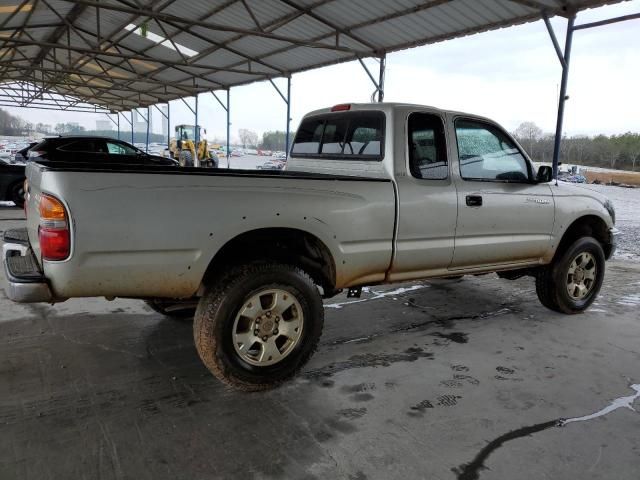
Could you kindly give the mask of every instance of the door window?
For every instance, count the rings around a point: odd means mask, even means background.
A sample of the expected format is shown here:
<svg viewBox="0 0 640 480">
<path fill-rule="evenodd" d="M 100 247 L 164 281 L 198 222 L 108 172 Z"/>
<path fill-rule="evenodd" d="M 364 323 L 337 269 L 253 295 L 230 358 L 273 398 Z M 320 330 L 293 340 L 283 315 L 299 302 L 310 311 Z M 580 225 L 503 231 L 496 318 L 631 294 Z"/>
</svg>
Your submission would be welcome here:
<svg viewBox="0 0 640 480">
<path fill-rule="evenodd" d="M 130 146 L 119 142 L 111 142 L 107 141 L 107 147 L 109 154 L 114 155 L 136 155 L 137 150 Z"/>
<path fill-rule="evenodd" d="M 412 113 L 408 120 L 408 142 L 409 162 L 411 174 L 416 178 L 425 179 L 446 179 L 448 175 L 448 170 L 443 122 L 440 118 L 435 115 L 423 113 Z"/>
<path fill-rule="evenodd" d="M 455 122 L 461 177 L 466 180 L 526 182 L 530 179 L 528 163 L 515 144 L 506 134 L 494 126 L 473 120 L 460 119 Z"/>
</svg>

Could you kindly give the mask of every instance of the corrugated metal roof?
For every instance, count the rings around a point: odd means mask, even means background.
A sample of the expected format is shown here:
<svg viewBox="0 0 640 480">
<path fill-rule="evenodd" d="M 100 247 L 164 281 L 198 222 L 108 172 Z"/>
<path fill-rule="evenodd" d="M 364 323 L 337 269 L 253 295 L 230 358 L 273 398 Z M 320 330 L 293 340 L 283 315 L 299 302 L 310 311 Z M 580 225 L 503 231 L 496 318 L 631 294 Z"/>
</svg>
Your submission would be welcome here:
<svg viewBox="0 0 640 480">
<path fill-rule="evenodd" d="M 544 10 L 549 16 L 566 14 L 623 0 L 257 0 L 168 0 L 145 2 L 146 7 L 138 8 L 117 0 L 46 0 L 12 0 L 0 10 L 0 83 L 28 85 L 32 94 L 16 99 L 14 94 L 2 96 L 0 85 L 0 105 L 11 100 L 25 106 L 34 105 L 55 93 L 67 95 L 72 99 L 61 105 L 88 104 L 114 111 L 127 110 L 215 89 L 224 89 L 358 58 L 375 57 L 395 51 L 540 19 Z"/>
</svg>

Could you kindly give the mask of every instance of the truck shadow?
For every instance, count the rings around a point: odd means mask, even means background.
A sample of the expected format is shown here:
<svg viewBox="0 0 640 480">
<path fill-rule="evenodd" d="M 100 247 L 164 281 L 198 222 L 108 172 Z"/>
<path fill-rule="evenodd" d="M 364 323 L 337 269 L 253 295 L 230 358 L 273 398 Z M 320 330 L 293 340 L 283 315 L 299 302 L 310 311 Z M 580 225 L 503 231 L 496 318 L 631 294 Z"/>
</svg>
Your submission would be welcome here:
<svg viewBox="0 0 640 480">
<path fill-rule="evenodd" d="M 117 308 L 101 314 L 90 310 L 60 315 L 55 308 L 33 304 L 30 317 L 0 323 L 5 361 L 0 369 L 0 394 L 3 399 L 0 416 L 6 438 L 12 438 L 13 455 L 21 460 L 6 465 L 8 478 L 21 478 L 26 464 L 30 465 L 30 476 L 64 478 L 192 478 L 279 477 L 310 478 L 308 468 L 314 464 L 334 473 L 334 462 L 326 448 L 327 442 L 340 440 L 358 432 L 361 426 L 356 420 L 368 410 L 360 403 L 345 410 L 345 387 L 332 387 L 337 373 L 367 367 L 385 368 L 396 362 L 426 362 L 448 345 L 466 349 L 466 320 L 483 320 L 478 312 L 494 312 L 507 307 L 493 287 L 465 281 L 463 286 L 451 282 L 374 300 L 372 293 L 364 303 L 326 309 L 326 331 L 318 354 L 297 380 L 269 392 L 246 394 L 225 387 L 204 368 L 193 345 L 192 324 L 170 320 L 157 314 Z M 347 391 L 356 400 L 363 403 L 374 398 L 370 391 Z M 269 455 L 247 455 L 247 445 Z M 416 330 L 416 337 L 395 337 Z M 366 347 L 373 341 L 383 341 L 376 347 Z M 383 338 L 394 335 L 393 345 Z M 412 346 L 417 341 L 424 342 L 420 348 Z"/>
</svg>

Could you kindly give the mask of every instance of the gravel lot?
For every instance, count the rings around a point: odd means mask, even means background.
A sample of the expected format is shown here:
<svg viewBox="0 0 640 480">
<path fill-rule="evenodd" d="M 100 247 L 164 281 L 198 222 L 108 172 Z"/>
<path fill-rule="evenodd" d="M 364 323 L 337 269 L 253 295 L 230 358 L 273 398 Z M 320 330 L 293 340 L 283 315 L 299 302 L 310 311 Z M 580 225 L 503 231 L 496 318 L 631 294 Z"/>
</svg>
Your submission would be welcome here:
<svg viewBox="0 0 640 480">
<path fill-rule="evenodd" d="M 586 314 L 571 317 L 552 313 L 538 303 L 531 279 L 507 281 L 492 275 L 370 288 L 359 301 L 340 296 L 326 302 L 325 330 L 319 351 L 297 379 L 272 392 L 245 395 L 222 387 L 201 365 L 192 342 L 191 324 L 167 320 L 133 300 L 78 299 L 55 305 L 15 305 L 0 290 L 0 479 L 272 479 L 476 479 L 637 479 L 640 468 L 640 416 L 632 407 L 640 407 L 640 317 L 640 264 L 638 257 L 640 191 L 595 185 L 615 202 L 622 236 L 619 256 L 610 263 L 601 296 Z M 0 230 L 23 226 L 22 211 L 5 204 L 0 205 Z"/>
</svg>

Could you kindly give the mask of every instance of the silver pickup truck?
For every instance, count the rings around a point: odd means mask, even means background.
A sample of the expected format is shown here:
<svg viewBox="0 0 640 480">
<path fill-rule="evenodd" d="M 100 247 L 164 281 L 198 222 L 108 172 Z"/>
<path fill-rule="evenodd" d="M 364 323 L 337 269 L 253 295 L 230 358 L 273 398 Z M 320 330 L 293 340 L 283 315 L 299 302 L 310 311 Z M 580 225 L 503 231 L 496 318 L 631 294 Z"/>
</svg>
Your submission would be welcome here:
<svg viewBox="0 0 640 480">
<path fill-rule="evenodd" d="M 203 361 L 216 378 L 246 391 L 268 388 L 294 375 L 315 352 L 323 326 L 323 299 L 347 289 L 356 296 L 362 286 L 429 278 L 496 272 L 505 279 L 534 276 L 538 298 L 549 309 L 568 314 L 584 311 L 594 300 L 603 282 L 606 261 L 615 250 L 615 211 L 610 201 L 594 191 L 551 181 L 551 168 L 543 166 L 535 173 L 532 162 L 514 139 L 496 123 L 478 116 L 404 104 L 346 104 L 312 112 L 302 119 L 285 171 L 202 170 L 189 168 L 102 165 L 98 168 L 78 163 L 32 164 L 27 168 L 26 198 L 27 230 L 5 234 L 4 257 L 8 297 L 17 302 L 60 302 L 72 297 L 143 298 L 155 309 L 168 315 L 194 314 L 194 342 Z"/>
</svg>

